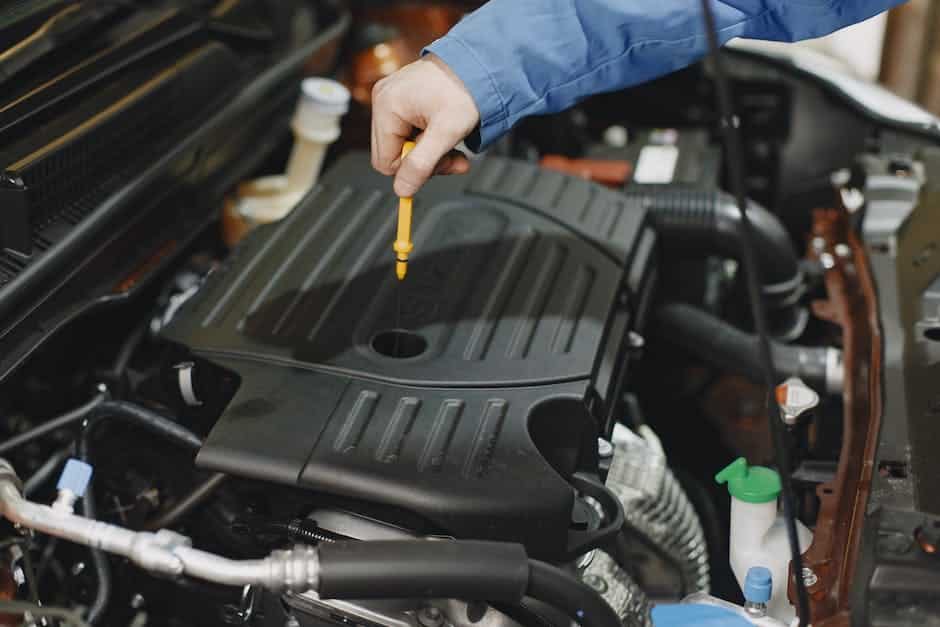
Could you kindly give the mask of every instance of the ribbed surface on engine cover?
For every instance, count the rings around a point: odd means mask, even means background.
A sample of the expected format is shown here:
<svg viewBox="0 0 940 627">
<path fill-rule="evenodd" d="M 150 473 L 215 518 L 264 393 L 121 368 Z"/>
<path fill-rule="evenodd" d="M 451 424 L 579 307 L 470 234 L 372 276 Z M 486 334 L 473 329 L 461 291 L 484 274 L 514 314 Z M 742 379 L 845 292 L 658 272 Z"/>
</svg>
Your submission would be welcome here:
<svg viewBox="0 0 940 627">
<path fill-rule="evenodd" d="M 547 557 L 564 549 L 574 496 L 565 477 L 596 464 L 596 438 L 609 390 L 624 371 L 623 338 L 630 328 L 648 279 L 655 239 L 641 210 L 616 193 L 527 164 L 498 159 L 483 160 L 471 176 L 432 180 L 415 199 L 415 248 L 405 282 L 395 280 L 392 248 L 397 204 L 387 179 L 372 172 L 365 154 L 345 157 L 284 221 L 255 231 L 179 314 L 164 336 L 239 376 L 240 386 L 198 455 L 199 465 L 238 475 L 305 486 L 331 494 L 400 508 L 421 516 L 442 532 L 461 537 L 520 541 L 535 555 Z"/>
</svg>

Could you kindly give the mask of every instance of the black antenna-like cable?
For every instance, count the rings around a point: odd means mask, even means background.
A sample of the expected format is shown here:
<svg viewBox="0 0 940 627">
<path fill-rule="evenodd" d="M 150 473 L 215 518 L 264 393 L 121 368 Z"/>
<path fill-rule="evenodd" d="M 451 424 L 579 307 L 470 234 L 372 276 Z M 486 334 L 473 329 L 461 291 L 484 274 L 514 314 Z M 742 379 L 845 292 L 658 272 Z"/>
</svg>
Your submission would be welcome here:
<svg viewBox="0 0 940 627">
<path fill-rule="evenodd" d="M 797 594 L 800 627 L 805 627 L 810 621 L 809 601 L 802 573 L 802 559 L 797 532 L 791 476 L 791 467 L 784 430 L 774 392 L 777 383 L 767 326 L 767 319 L 761 292 L 761 283 L 754 245 L 754 230 L 748 214 L 744 171 L 745 166 L 740 137 L 722 57 L 715 19 L 708 0 L 701 0 L 710 55 L 712 59 L 719 112 L 727 159 L 731 190 L 735 197 L 741 216 L 742 239 L 741 244 L 747 290 L 758 340 L 759 352 L 767 394 L 767 406 L 774 451 L 781 478 L 783 507 Z"/>
</svg>

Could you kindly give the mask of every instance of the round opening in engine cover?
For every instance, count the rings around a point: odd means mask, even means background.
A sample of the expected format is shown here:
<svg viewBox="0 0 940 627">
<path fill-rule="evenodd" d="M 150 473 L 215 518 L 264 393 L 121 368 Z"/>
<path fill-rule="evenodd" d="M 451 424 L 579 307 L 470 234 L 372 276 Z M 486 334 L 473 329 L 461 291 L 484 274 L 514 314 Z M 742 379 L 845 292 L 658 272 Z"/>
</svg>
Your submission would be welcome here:
<svg viewBox="0 0 940 627">
<path fill-rule="evenodd" d="M 428 347 L 428 343 L 420 334 L 404 329 L 392 329 L 378 332 L 372 339 L 371 345 L 374 350 L 381 355 L 396 359 L 407 359 L 416 357 L 424 353 Z"/>
<path fill-rule="evenodd" d="M 414 199 L 414 247 L 405 281 L 396 280 L 393 249 L 397 202 L 388 179 L 372 171 L 367 153 L 343 157 L 285 220 L 254 230 L 178 314 L 163 336 L 187 349 L 195 360 L 208 361 L 235 374 L 240 386 L 215 423 L 196 459 L 199 466 L 231 474 L 299 486 L 377 508 L 414 514 L 436 533 L 458 537 L 521 542 L 534 557 L 562 558 L 569 543 L 577 473 L 597 471 L 597 436 L 609 428 L 630 357 L 626 341 L 651 285 L 655 238 L 642 207 L 619 193 L 526 163 L 490 157 L 477 163 L 468 177 L 435 177 Z"/>
</svg>

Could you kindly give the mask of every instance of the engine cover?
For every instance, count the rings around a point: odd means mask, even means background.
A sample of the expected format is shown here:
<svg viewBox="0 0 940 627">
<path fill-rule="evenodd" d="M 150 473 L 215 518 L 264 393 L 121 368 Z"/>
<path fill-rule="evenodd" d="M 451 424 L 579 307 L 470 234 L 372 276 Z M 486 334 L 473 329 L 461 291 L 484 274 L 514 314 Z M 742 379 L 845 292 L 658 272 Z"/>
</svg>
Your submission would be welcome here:
<svg viewBox="0 0 940 627">
<path fill-rule="evenodd" d="M 615 192 L 527 164 L 492 158 L 475 165 L 473 176 L 432 179 L 415 200 L 415 248 L 405 282 L 397 282 L 393 266 L 397 200 L 389 191 L 389 180 L 373 172 L 364 153 L 346 156 L 283 222 L 257 229 L 184 307 L 164 335 L 193 354 L 236 374 L 240 383 L 197 456 L 199 466 L 232 474 L 300 486 L 365 503 L 390 506 L 419 516 L 439 532 L 460 537 L 523 542 L 532 555 L 550 559 L 566 549 L 574 504 L 573 472 L 596 470 L 596 438 L 615 412 L 627 363 L 627 335 L 637 322 L 649 280 L 655 241 L 643 211 Z"/>
</svg>

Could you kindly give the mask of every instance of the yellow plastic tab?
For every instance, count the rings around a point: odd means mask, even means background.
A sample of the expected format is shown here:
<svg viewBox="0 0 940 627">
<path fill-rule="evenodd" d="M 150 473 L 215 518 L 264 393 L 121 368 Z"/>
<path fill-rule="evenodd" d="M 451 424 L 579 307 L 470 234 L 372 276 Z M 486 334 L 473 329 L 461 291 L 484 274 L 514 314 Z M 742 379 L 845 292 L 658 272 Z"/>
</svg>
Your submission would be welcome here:
<svg viewBox="0 0 940 627">
<path fill-rule="evenodd" d="M 393 245 L 393 249 L 396 254 L 396 274 L 399 280 L 404 280 L 407 271 L 408 258 L 413 249 L 413 244 L 411 240 L 411 234 L 413 199 L 409 197 L 399 197 L 397 238 Z M 401 155 L 403 160 L 415 146 L 414 142 L 406 141 L 403 146 Z"/>
</svg>

